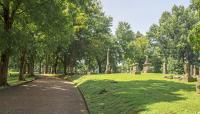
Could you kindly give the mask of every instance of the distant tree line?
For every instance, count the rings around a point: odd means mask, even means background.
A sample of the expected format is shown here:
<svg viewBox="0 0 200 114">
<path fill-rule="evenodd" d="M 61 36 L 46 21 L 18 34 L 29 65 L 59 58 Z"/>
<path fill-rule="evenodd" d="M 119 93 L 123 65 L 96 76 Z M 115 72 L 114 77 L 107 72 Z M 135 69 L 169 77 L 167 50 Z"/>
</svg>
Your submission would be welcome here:
<svg viewBox="0 0 200 114">
<path fill-rule="evenodd" d="M 138 63 L 141 71 L 146 57 L 148 57 L 153 67 L 153 72 L 161 72 L 162 68 L 166 73 L 183 73 L 183 65 L 185 61 L 189 61 L 191 64 L 198 65 L 199 61 L 200 39 L 199 41 L 200 28 L 199 24 L 200 10 L 200 0 L 192 0 L 191 5 L 186 8 L 182 6 L 174 6 L 170 12 L 164 12 L 161 17 L 158 24 L 153 24 L 145 36 L 139 32 L 133 33 L 131 26 L 125 22 L 120 22 L 114 36 L 109 28 L 112 26 L 112 17 L 106 16 L 102 9 L 101 2 L 97 0 L 0 0 L 0 7 L 1 19 L 0 24 L 0 86 L 4 86 L 8 85 L 7 80 L 9 71 L 19 71 L 19 80 L 25 80 L 26 76 L 25 74 L 34 75 L 34 73 L 61 73 L 65 75 L 92 73 L 104 73 L 106 69 L 107 50 L 110 50 L 109 61 L 110 65 L 110 69 L 113 73 L 118 72 L 127 72 L 134 63 Z M 165 66 L 163 69 L 163 62 Z"/>
</svg>

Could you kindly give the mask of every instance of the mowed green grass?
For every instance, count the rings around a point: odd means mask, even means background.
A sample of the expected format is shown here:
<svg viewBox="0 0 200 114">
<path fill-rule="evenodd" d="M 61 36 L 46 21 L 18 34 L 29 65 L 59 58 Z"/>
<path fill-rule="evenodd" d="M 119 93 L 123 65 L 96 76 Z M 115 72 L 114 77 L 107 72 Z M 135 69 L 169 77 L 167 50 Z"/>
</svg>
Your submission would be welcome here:
<svg viewBox="0 0 200 114">
<path fill-rule="evenodd" d="M 80 88 L 83 93 L 85 97 L 90 110 L 92 114 L 197 114 L 200 110 L 200 95 L 196 95 L 195 88 L 196 83 L 186 83 L 176 80 L 164 79 L 162 74 L 144 74 L 135 76 L 131 74 L 111 74 L 109 75 L 93 75 L 78 77 L 73 77 L 73 82 Z"/>
</svg>

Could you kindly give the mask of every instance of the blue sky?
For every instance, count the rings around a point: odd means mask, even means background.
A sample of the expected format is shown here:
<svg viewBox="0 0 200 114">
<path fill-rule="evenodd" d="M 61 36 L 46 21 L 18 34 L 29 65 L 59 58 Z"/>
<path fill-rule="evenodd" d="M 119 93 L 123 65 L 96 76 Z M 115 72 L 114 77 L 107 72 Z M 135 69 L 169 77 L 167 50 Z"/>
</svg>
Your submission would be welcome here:
<svg viewBox="0 0 200 114">
<path fill-rule="evenodd" d="M 106 15 L 113 17 L 113 25 L 112 29 L 113 33 L 114 33 L 119 21 L 125 21 L 131 24 L 132 29 L 134 32 L 139 31 L 143 33 L 146 33 L 151 25 L 154 23 L 158 23 L 158 21 L 163 11 L 170 11 L 174 4 L 179 5 L 189 6 L 190 2 L 190 0 L 101 0 L 103 6 L 104 12 L 105 10 Z"/>
</svg>

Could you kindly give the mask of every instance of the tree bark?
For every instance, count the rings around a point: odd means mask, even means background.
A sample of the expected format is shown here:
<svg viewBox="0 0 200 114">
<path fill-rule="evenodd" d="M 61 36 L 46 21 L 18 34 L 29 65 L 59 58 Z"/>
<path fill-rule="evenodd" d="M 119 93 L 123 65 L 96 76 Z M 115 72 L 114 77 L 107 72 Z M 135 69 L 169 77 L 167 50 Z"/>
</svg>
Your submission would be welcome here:
<svg viewBox="0 0 200 114">
<path fill-rule="evenodd" d="M 9 57 L 9 53 L 6 51 L 2 52 L 1 54 L 0 69 L 0 86 L 8 86 L 7 80 L 8 72 Z"/>
<path fill-rule="evenodd" d="M 26 65 L 26 61 L 25 63 L 26 59 L 26 52 L 24 49 L 22 52 L 21 50 L 20 59 L 20 66 L 19 79 L 21 81 L 25 81 L 24 72 L 25 69 L 24 68 Z"/>
<path fill-rule="evenodd" d="M 58 56 L 56 56 L 55 62 L 53 66 L 53 70 L 52 73 L 55 74 L 57 73 L 58 59 Z"/>
<path fill-rule="evenodd" d="M 8 86 L 7 79 L 8 75 L 8 71 L 9 57 L 9 47 L 5 49 L 1 54 L 0 73 L 0 86 Z M 9 5 L 10 7 L 10 2 L 9 0 L 7 1 L 7 0 L 2 2 L 4 3 L 3 7 L 3 13 L 4 25 L 4 29 L 5 33 L 9 35 L 9 32 L 11 28 L 11 22 L 12 24 L 10 16 L 10 10 Z"/>
<path fill-rule="evenodd" d="M 28 73 L 29 75 L 34 76 L 34 58 L 32 57 L 30 57 L 28 68 Z"/>
<path fill-rule="evenodd" d="M 16 3 L 12 4 L 12 5 L 16 7 L 12 8 L 11 7 L 11 1 L 9 0 L 3 0 L 1 4 L 2 4 L 3 10 L 3 11 L 2 15 L 1 15 L 4 21 L 3 24 L 4 22 L 4 28 L 5 34 L 9 35 L 10 31 L 12 27 L 13 22 L 15 14 L 19 7 L 21 3 L 21 1 L 16 1 Z M 6 86 L 8 85 L 7 80 L 8 71 L 9 57 L 10 47 L 8 43 L 8 47 L 1 53 L 0 74 L 0 86 Z M 8 40 L 7 38 L 6 40 Z"/>
<path fill-rule="evenodd" d="M 40 60 L 39 67 L 39 74 L 43 73 L 42 72 L 42 62 Z"/>
<path fill-rule="evenodd" d="M 102 69 L 102 65 L 101 60 L 100 62 L 97 58 L 98 69 L 99 67 L 99 73 L 103 73 Z"/>
<path fill-rule="evenodd" d="M 48 67 L 49 67 L 47 63 L 45 66 L 45 74 L 48 74 L 49 72 Z"/>
<path fill-rule="evenodd" d="M 45 70 L 45 74 L 48 74 L 49 73 L 49 69 L 48 60 L 48 56 L 46 56 L 46 61 Z"/>
<path fill-rule="evenodd" d="M 64 75 L 67 75 L 67 55 L 64 55 L 63 67 Z"/>
</svg>

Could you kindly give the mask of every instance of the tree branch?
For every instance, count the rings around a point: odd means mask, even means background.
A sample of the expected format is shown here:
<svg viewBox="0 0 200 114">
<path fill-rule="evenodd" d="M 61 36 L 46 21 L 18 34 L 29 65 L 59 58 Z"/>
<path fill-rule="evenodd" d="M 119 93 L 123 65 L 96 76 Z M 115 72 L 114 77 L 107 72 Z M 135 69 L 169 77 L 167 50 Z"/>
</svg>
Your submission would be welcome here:
<svg viewBox="0 0 200 114">
<path fill-rule="evenodd" d="M 15 17 L 16 12 L 21 4 L 22 2 L 22 0 L 16 0 L 16 3 L 14 4 L 16 4 L 11 13 L 11 17 L 10 17 L 13 22 L 14 15 Z"/>
</svg>

